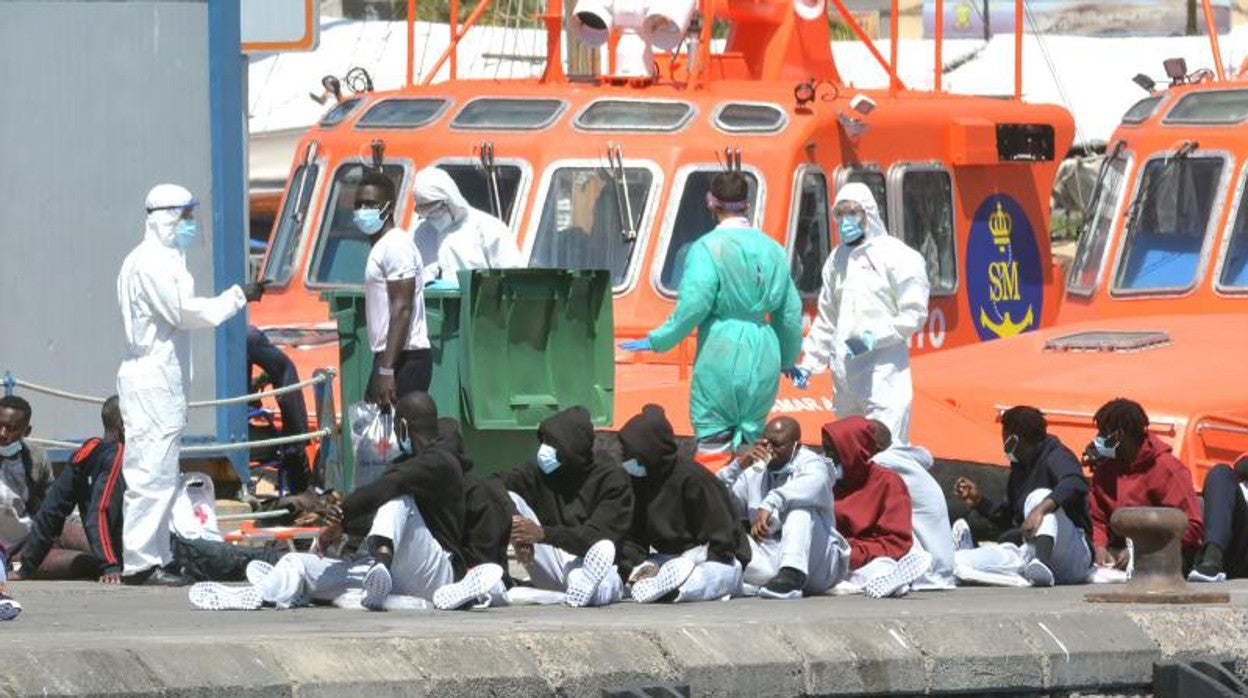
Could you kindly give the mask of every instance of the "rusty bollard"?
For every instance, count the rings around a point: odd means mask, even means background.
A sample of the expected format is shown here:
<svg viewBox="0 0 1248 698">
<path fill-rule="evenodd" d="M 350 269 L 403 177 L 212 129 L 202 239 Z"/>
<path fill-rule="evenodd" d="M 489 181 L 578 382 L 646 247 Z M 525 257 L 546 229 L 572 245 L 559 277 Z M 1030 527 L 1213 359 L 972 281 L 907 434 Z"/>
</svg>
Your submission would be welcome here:
<svg viewBox="0 0 1248 698">
<path fill-rule="evenodd" d="M 1114 531 L 1132 540 L 1134 549 L 1134 573 L 1126 584 L 1109 586 L 1105 591 L 1089 592 L 1084 599 L 1089 602 L 1186 604 L 1191 603 L 1229 603 L 1229 595 L 1226 591 L 1204 590 L 1187 582 L 1182 571 L 1181 537 L 1187 526 L 1187 516 L 1180 510 L 1168 507 L 1130 507 L 1117 510 L 1112 516 L 1110 523 Z"/>
</svg>

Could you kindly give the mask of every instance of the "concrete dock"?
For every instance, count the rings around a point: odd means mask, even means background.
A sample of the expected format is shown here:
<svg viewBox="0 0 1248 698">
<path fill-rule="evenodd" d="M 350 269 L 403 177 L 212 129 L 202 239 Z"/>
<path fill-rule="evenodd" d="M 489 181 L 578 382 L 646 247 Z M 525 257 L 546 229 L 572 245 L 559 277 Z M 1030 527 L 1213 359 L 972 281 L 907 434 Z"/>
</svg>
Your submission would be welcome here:
<svg viewBox="0 0 1248 698">
<path fill-rule="evenodd" d="M 524 695 L 597 696 L 606 690 L 685 686 L 692 695 L 786 696 L 1008 692 L 1018 694 L 1104 694 L 1148 692 L 1154 662 L 1196 660 L 1234 661 L 1248 667 L 1248 582 L 1230 583 L 1231 604 L 1201 607 L 1088 604 L 1081 599 L 1091 587 L 1044 589 L 965 588 L 952 592 L 928 592 L 890 601 L 859 597 L 823 597 L 787 602 L 748 599 L 674 606 L 639 606 L 629 602 L 607 608 L 519 607 L 463 612 L 414 611 L 374 613 L 322 607 L 286 611 L 202 612 L 189 607 L 185 589 L 106 588 L 94 583 L 11 583 L 25 610 L 17 620 L 0 626 L 0 694 L 19 696 L 305 696 Z"/>
</svg>

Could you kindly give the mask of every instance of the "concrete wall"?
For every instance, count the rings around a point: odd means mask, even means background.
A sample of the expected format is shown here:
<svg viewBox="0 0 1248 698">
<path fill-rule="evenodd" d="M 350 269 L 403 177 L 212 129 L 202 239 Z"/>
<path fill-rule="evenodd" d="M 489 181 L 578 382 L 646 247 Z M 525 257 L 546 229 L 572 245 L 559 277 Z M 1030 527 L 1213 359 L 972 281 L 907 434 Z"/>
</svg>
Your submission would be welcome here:
<svg viewBox="0 0 1248 698">
<path fill-rule="evenodd" d="M 150 186 L 165 181 L 183 184 L 199 196 L 202 242 L 188 253 L 188 263 L 200 294 L 214 292 L 214 236 L 207 2 L 201 0 L 124 2 L 0 0 L 0 83 L 6 92 L 0 113 L 0 271 L 0 373 L 9 369 L 19 378 L 80 393 L 107 395 L 115 392 L 115 375 L 124 350 L 114 280 L 124 257 L 143 237 L 143 200 Z M 83 437 L 99 432 L 98 408 L 18 391 L 35 404 L 35 435 L 53 438 Z M 194 400 L 216 394 L 214 332 L 199 332 L 194 338 Z M 194 410 L 188 434 L 216 434 L 215 415 Z"/>
</svg>

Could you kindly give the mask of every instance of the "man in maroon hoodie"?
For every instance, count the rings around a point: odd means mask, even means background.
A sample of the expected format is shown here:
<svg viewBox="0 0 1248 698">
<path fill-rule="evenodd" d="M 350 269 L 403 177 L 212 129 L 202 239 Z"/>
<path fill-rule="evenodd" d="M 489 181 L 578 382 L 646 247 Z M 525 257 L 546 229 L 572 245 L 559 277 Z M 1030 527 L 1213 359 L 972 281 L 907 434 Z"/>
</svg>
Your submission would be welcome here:
<svg viewBox="0 0 1248 698">
<path fill-rule="evenodd" d="M 869 596 L 876 598 L 905 595 L 911 584 L 927 571 L 931 563 L 931 556 L 923 550 L 914 549 L 911 517 L 912 507 L 908 489 L 899 475 L 873 462 L 872 458 L 879 452 L 876 429 L 888 429 L 881 424 L 874 424 L 859 415 L 824 424 L 823 443 L 825 452 L 840 468 L 840 476 L 833 490 L 836 527 L 850 544 L 850 575 L 847 581 L 851 590 L 859 588 Z"/>
<path fill-rule="evenodd" d="M 1093 417 L 1099 433 L 1085 450 L 1085 461 L 1093 468 L 1090 507 L 1095 565 L 1127 569 L 1129 557 L 1124 540 L 1110 528 L 1112 513 L 1122 507 L 1174 507 L 1188 516 L 1188 525 L 1181 539 L 1185 570 L 1190 568 L 1195 555 L 1201 548 L 1204 532 L 1203 520 L 1190 472 L 1172 453 L 1171 447 L 1147 430 L 1149 420 L 1143 408 L 1135 402 L 1120 397 L 1103 405 Z"/>
</svg>

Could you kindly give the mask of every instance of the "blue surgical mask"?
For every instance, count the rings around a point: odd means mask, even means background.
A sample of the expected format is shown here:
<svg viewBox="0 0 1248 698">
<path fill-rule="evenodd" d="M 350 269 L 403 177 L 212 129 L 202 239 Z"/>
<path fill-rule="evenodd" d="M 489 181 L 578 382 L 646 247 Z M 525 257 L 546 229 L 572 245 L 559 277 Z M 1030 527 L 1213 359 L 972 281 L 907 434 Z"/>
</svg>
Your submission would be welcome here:
<svg viewBox="0 0 1248 698">
<path fill-rule="evenodd" d="M 194 241 L 198 235 L 198 231 L 197 222 L 192 219 L 180 219 L 176 225 L 174 231 L 174 241 L 176 246 L 183 250 L 187 249 Z"/>
<path fill-rule="evenodd" d="M 384 225 L 384 221 L 382 215 L 382 209 L 370 208 L 356 209 L 353 213 L 353 221 L 355 225 L 360 231 L 366 235 L 373 235 L 379 232 Z"/>
<path fill-rule="evenodd" d="M 639 478 L 648 476 L 645 466 L 641 464 L 636 458 L 626 460 L 622 464 L 623 469 L 631 476 Z"/>
<path fill-rule="evenodd" d="M 1013 464 L 1018 463 L 1016 452 L 1019 441 L 1017 435 L 1012 435 L 1004 441 L 1004 453 L 1008 461 Z"/>
<path fill-rule="evenodd" d="M 1105 459 L 1112 459 L 1116 458 L 1118 444 L 1109 445 L 1107 438 L 1097 435 L 1093 440 L 1093 445 L 1099 456 Z"/>
<path fill-rule="evenodd" d="M 0 448 L 0 457 L 11 458 L 19 454 L 21 450 L 22 444 L 21 440 L 16 440 L 11 443 Z"/>
<path fill-rule="evenodd" d="M 546 474 L 550 474 L 560 467 L 556 449 L 548 444 L 542 444 L 537 452 L 536 461 L 539 468 Z"/>
<path fill-rule="evenodd" d="M 851 244 L 856 242 L 864 236 L 865 232 L 862 226 L 861 217 L 853 214 L 849 214 L 840 218 L 839 223 L 839 230 L 841 242 L 847 244 Z"/>
<path fill-rule="evenodd" d="M 414 453 L 410 436 L 398 440 L 400 451 L 411 456 Z"/>
</svg>

